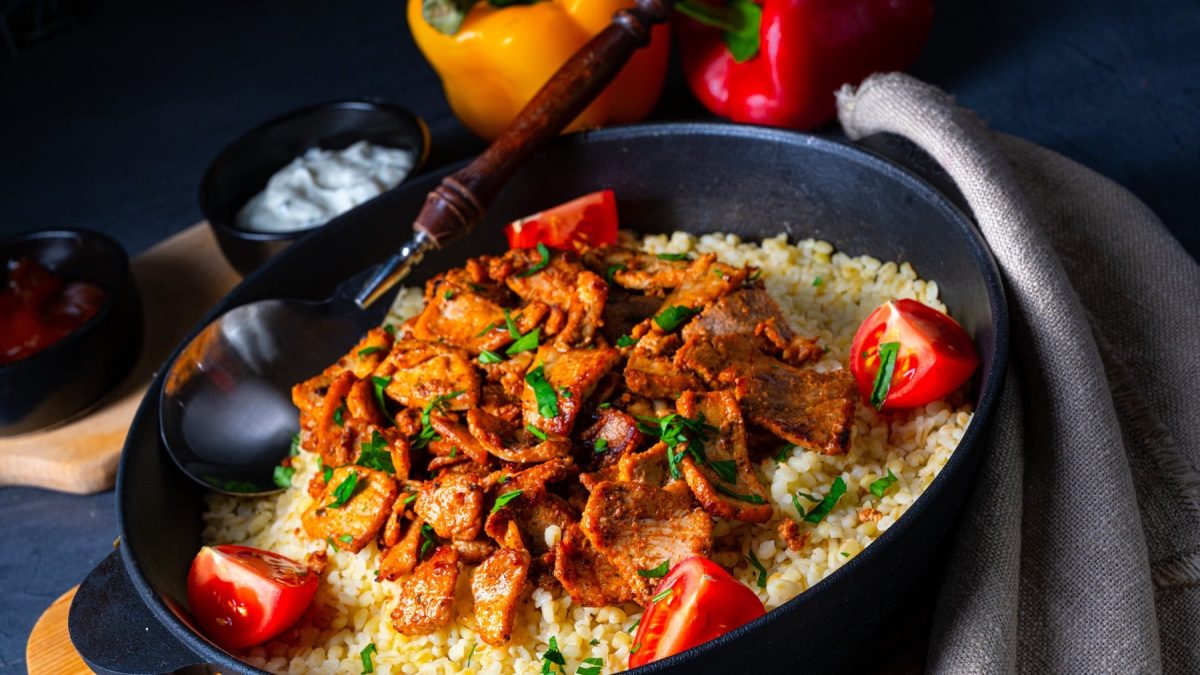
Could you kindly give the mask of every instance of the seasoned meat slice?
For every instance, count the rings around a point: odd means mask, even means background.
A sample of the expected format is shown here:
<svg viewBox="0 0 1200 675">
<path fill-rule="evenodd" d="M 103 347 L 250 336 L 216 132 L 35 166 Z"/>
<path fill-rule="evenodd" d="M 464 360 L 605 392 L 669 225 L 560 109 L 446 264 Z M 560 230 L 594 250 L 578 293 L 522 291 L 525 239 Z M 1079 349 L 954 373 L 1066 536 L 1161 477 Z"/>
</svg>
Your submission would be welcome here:
<svg viewBox="0 0 1200 675">
<path fill-rule="evenodd" d="M 389 354 L 394 342 L 393 337 L 381 328 L 373 328 L 338 362 L 353 372 L 356 378 L 360 379 L 367 378 Z"/>
<path fill-rule="evenodd" d="M 495 543 L 486 539 L 477 539 L 473 541 L 451 541 L 450 544 L 458 552 L 460 560 L 465 564 L 474 565 L 478 565 L 495 552 L 498 549 Z"/>
<path fill-rule="evenodd" d="M 698 501 L 706 511 L 715 516 L 750 522 L 767 522 L 773 514 L 768 492 L 762 485 L 749 462 L 746 445 L 746 434 L 740 410 L 733 394 L 727 391 L 705 393 L 685 392 L 677 402 L 679 414 L 690 419 L 700 419 L 716 428 L 716 432 L 707 434 L 703 440 L 696 439 L 688 442 L 700 442 L 703 448 L 697 454 L 703 461 L 697 461 L 693 453 L 685 453 L 680 463 L 683 476 Z"/>
<path fill-rule="evenodd" d="M 627 453 L 619 459 L 617 480 L 629 482 L 638 482 L 650 485 L 661 487 L 670 481 L 670 475 L 667 463 L 667 447 L 665 443 L 659 442 L 642 452 Z"/>
<path fill-rule="evenodd" d="M 414 510 L 423 519 L 432 526 L 439 537 L 463 541 L 473 541 L 480 533 L 483 521 L 483 511 L 484 491 L 475 475 L 463 473 L 443 473 L 426 482 L 422 487 L 414 504 Z"/>
<path fill-rule="evenodd" d="M 477 354 L 483 349 L 495 349 L 512 341 L 506 332 L 493 330 L 504 325 L 504 305 L 496 299 L 499 294 L 475 282 L 457 278 L 451 279 L 441 276 L 430 281 L 427 286 L 425 306 L 421 314 L 411 322 L 412 335 L 417 339 L 432 342 L 443 340 L 451 345 L 466 350 L 472 355 Z"/>
<path fill-rule="evenodd" d="M 449 397 L 457 392 L 456 397 L 440 399 L 445 410 L 464 410 L 478 405 L 480 386 L 479 375 L 463 350 L 436 343 L 416 340 L 402 340 L 396 344 L 387 359 L 375 372 L 376 377 L 391 378 L 385 388 L 386 395 L 406 407 L 423 408 L 439 397 Z"/>
<path fill-rule="evenodd" d="M 711 387 L 723 387 L 732 385 L 746 418 L 781 438 L 807 449 L 827 454 L 840 454 L 847 450 L 857 397 L 854 377 L 846 370 L 821 373 L 809 368 L 796 368 L 760 351 L 753 336 L 695 334 L 675 354 L 675 362 L 700 374 Z"/>
<path fill-rule="evenodd" d="M 577 416 L 599 383 L 620 360 L 620 354 L 616 349 L 605 347 L 595 347 L 588 349 L 562 348 L 552 345 L 544 345 L 538 349 L 534 364 L 527 375 L 527 382 L 522 395 L 522 401 L 525 424 L 535 426 L 548 434 L 570 436 Z M 549 393 L 555 396 L 557 415 L 547 418 L 542 415 L 541 399 L 534 383 L 529 382 L 530 377 L 536 378 L 538 372 L 550 388 Z"/>
<path fill-rule="evenodd" d="M 707 555 L 712 545 L 712 520 L 708 514 L 694 505 L 691 495 L 682 483 L 675 483 L 684 489 L 660 488 L 637 482 L 605 482 L 596 485 L 590 496 L 581 521 L 581 527 L 594 546 L 616 569 L 633 589 L 635 601 L 644 606 L 649 604 L 657 580 L 637 575 L 638 570 L 652 569 L 667 561 L 669 568 L 686 558 L 696 555 Z"/>
<path fill-rule="evenodd" d="M 404 536 L 392 546 L 386 549 L 381 556 L 376 580 L 395 580 L 412 572 L 419 560 L 422 541 L 422 529 L 425 524 L 419 517 L 410 522 Z"/>
<path fill-rule="evenodd" d="M 474 600 L 476 627 L 481 639 L 489 645 L 503 646 L 511 635 L 518 602 L 530 568 L 531 558 L 527 551 L 501 548 L 486 559 L 474 572 L 471 579 L 471 589 Z"/>
<path fill-rule="evenodd" d="M 748 268 L 736 268 L 717 262 L 715 254 L 704 254 L 689 265 L 683 282 L 664 299 L 662 305 L 663 310 L 673 307 L 683 307 L 696 310 L 701 309 L 713 303 L 723 296 L 740 287 L 747 277 L 749 272 Z M 652 330 L 663 330 L 660 326 L 654 321 Z"/>
<path fill-rule="evenodd" d="M 394 628 L 400 633 L 408 636 L 429 634 L 451 621 L 459 567 L 458 554 L 452 546 L 445 545 L 439 547 L 429 559 L 419 565 L 410 576 L 401 583 L 397 595 L 399 600 L 391 616 Z"/>
<path fill-rule="evenodd" d="M 599 411 L 599 420 L 580 434 L 580 439 L 599 466 L 607 466 L 615 463 L 624 455 L 637 449 L 645 441 L 645 435 L 639 430 L 636 420 L 630 415 L 618 409 L 608 408 Z"/>
<path fill-rule="evenodd" d="M 302 523 L 309 536 L 315 539 L 336 541 L 339 549 L 357 552 L 376 536 L 391 512 L 399 491 L 396 481 L 385 472 L 351 465 L 334 468 L 331 479 L 309 509 L 302 516 Z"/>
<path fill-rule="evenodd" d="M 487 451 L 471 433 L 467 426 L 448 416 L 435 413 L 431 413 L 430 418 L 431 425 L 440 436 L 443 444 L 450 444 L 451 448 L 455 449 L 455 455 L 462 455 L 479 464 L 486 465 L 490 462 L 490 456 Z"/>
<path fill-rule="evenodd" d="M 610 287 L 609 296 L 604 313 L 604 322 L 601 331 L 607 342 L 615 345 L 622 336 L 630 335 L 635 327 L 643 323 L 661 309 L 662 298 L 624 290 L 619 287 Z"/>
<path fill-rule="evenodd" d="M 546 530 L 553 525 L 563 531 L 577 519 L 577 514 L 566 501 L 556 495 L 542 491 L 523 490 L 521 494 L 488 516 L 485 526 L 486 533 L 504 546 L 510 522 L 516 522 L 523 546 L 537 559 L 549 564 L 550 545 L 546 540 Z M 499 486 L 498 492 L 503 493 L 509 491 L 505 486 Z"/>
<path fill-rule="evenodd" d="M 626 386 L 633 393 L 653 399 L 675 399 L 684 391 L 704 388 L 702 380 L 685 367 L 681 366 L 673 356 L 681 344 L 680 337 L 674 334 L 664 335 L 659 332 L 651 332 L 642 337 L 630 353 L 624 372 Z"/>
<path fill-rule="evenodd" d="M 554 251 L 548 264 L 536 270 L 541 260 L 540 252 L 530 249 L 514 249 L 504 254 L 505 261 L 511 262 L 514 273 L 506 277 L 504 282 L 518 296 L 528 303 L 540 302 L 556 310 L 566 318 L 561 327 L 552 325 L 548 318 L 543 335 L 554 335 L 556 343 L 565 346 L 582 346 L 588 344 L 602 323 L 608 288 L 603 278 L 583 267 L 571 253 Z"/>
<path fill-rule="evenodd" d="M 632 601 L 635 597 L 634 589 L 611 563 L 597 551 L 577 524 L 571 524 L 564 532 L 561 540 L 557 545 L 555 553 L 554 575 L 570 595 L 574 602 L 583 606 L 600 607 Z"/>
<path fill-rule="evenodd" d="M 571 444 L 568 438 L 560 436 L 548 436 L 543 440 L 524 429 L 518 429 L 503 420 L 480 409 L 473 409 L 467 412 L 468 425 L 472 434 L 488 453 L 504 461 L 524 464 L 544 462 L 557 458 L 564 458 L 570 456 Z"/>
<path fill-rule="evenodd" d="M 590 269 L 609 278 L 617 285 L 624 288 L 645 291 L 662 291 L 675 288 L 684 282 L 690 262 L 686 260 L 674 260 L 669 257 L 662 257 L 636 249 L 614 245 L 594 249 L 584 255 L 584 262 Z"/>
<path fill-rule="evenodd" d="M 786 440 L 804 448 L 829 455 L 842 454 L 848 449 L 858 393 L 855 378 L 847 369 L 821 373 L 811 369 L 800 369 L 784 365 L 779 368 L 760 368 L 734 377 L 735 392 L 748 418 Z M 789 392 L 789 396 L 779 396 L 779 392 Z"/>
</svg>

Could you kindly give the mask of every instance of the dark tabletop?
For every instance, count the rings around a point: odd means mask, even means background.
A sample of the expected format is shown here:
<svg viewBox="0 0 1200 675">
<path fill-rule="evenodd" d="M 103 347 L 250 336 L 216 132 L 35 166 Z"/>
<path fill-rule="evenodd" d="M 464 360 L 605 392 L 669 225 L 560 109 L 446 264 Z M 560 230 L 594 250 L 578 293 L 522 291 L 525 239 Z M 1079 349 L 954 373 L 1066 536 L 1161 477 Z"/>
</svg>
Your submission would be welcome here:
<svg viewBox="0 0 1200 675">
<path fill-rule="evenodd" d="M 316 101 L 362 96 L 392 98 L 426 118 L 434 137 L 433 167 L 460 159 L 482 147 L 450 116 L 437 79 L 412 44 L 403 17 L 403 0 L 330 2 L 225 0 L 191 3 L 95 1 L 76 24 L 0 63 L 0 234 L 60 226 L 88 227 L 112 233 L 134 254 L 201 219 L 194 197 L 201 173 L 219 149 L 243 130 L 280 113 Z M 1143 198 L 1194 257 L 1200 255 L 1200 6 L 1192 0 L 1057 0 L 985 0 L 973 2 L 939 2 L 931 41 L 913 72 L 951 92 L 997 129 L 1040 143 L 1102 172 Z M 6 589 L 0 607 L 0 671 L 23 672 L 25 640 L 39 613 L 110 551 L 116 531 L 113 493 L 81 497 L 23 488 L 0 489 L 0 579 Z M 654 117 L 659 120 L 703 115 L 675 74 Z M 0 19 L 6 8 L 29 3 L 0 1 Z M 89 3 L 39 3 L 77 7 Z"/>
</svg>

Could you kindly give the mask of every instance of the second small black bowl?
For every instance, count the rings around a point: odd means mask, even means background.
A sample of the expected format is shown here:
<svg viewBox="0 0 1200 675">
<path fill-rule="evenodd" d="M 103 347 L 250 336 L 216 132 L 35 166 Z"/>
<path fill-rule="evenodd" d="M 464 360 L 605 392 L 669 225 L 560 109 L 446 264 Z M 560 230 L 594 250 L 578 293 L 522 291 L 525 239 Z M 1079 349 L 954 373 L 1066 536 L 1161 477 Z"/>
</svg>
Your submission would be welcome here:
<svg viewBox="0 0 1200 675">
<path fill-rule="evenodd" d="M 25 358 L 0 367 L 0 437 L 30 432 L 65 421 L 88 407 L 114 388 L 134 365 L 142 344 L 142 313 L 140 299 L 132 278 L 126 253 L 116 241 L 100 233 L 82 230 L 52 230 L 26 233 L 0 241 L 0 266 L 9 260 L 24 256 L 32 259 L 56 275 L 69 281 L 80 280 L 95 283 L 106 292 L 105 300 L 95 315 L 80 327 L 50 346 Z"/>
<path fill-rule="evenodd" d="M 349 100 L 318 104 L 289 113 L 258 126 L 233 141 L 209 166 L 202 180 L 199 193 L 200 206 L 212 229 L 224 256 L 243 275 L 247 275 L 272 256 L 315 228 L 279 233 L 255 232 L 236 227 L 236 214 L 254 195 L 263 190 L 271 176 L 310 148 L 341 149 L 362 140 L 381 146 L 407 149 L 414 153 L 414 164 L 410 176 L 418 171 L 428 156 L 431 137 L 424 122 L 409 110 L 386 102 L 367 100 Z"/>
</svg>

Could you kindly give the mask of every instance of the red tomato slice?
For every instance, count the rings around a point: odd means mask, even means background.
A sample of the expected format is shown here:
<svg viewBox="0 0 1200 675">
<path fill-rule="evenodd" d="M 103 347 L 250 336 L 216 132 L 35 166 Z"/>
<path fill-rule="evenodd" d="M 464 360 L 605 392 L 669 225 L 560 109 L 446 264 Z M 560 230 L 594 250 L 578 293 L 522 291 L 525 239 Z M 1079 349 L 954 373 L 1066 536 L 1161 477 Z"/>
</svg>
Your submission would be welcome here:
<svg viewBox="0 0 1200 675">
<path fill-rule="evenodd" d="M 858 329 L 853 340 L 850 363 L 864 401 L 870 403 L 878 370 L 882 362 L 880 345 L 898 342 L 891 383 L 880 409 L 894 409 L 918 407 L 942 398 L 962 385 L 971 375 L 979 363 L 972 340 L 955 321 L 945 314 L 914 300 L 903 299 L 882 305 L 871 313 Z"/>
<path fill-rule="evenodd" d="M 260 643 L 278 635 L 287 629 L 303 614 L 315 595 L 319 579 L 308 568 L 286 557 L 269 551 L 239 545 L 220 545 L 213 547 L 203 547 L 194 560 L 188 578 L 188 599 L 193 617 L 207 636 L 226 650 L 238 650 Z"/>
<path fill-rule="evenodd" d="M 634 668 L 681 652 L 713 639 L 765 614 L 765 608 L 754 592 L 731 576 L 717 564 L 703 557 L 692 557 L 677 564 L 659 584 L 655 597 L 660 599 L 650 605 L 644 614 L 634 639 L 634 651 L 630 654 L 629 667 Z"/>
<path fill-rule="evenodd" d="M 598 191 L 513 222 L 504 228 L 511 248 L 534 248 L 540 242 L 551 248 L 566 250 L 578 250 L 584 247 L 616 243 L 618 220 L 614 192 L 609 189 Z"/>
</svg>

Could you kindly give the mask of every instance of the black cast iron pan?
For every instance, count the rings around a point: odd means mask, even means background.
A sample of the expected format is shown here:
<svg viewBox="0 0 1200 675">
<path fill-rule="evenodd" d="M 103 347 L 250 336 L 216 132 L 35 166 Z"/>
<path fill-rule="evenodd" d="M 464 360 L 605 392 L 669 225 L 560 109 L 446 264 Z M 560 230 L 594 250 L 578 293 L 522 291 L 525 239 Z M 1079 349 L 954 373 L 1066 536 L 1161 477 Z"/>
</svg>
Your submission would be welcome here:
<svg viewBox="0 0 1200 675">
<path fill-rule="evenodd" d="M 911 262 L 922 277 L 937 281 L 945 304 L 976 341 L 983 363 L 974 391 L 977 414 L 953 456 L 926 492 L 893 527 L 848 564 L 783 607 L 707 645 L 647 667 L 644 672 L 776 672 L 804 667 L 807 672 L 850 671 L 874 656 L 871 637 L 906 611 L 906 589 L 912 589 L 965 500 L 984 449 L 979 442 L 998 395 L 1007 355 L 1007 317 L 1001 280 L 984 242 L 967 217 L 944 196 L 899 166 L 845 143 L 802 134 L 753 127 L 710 124 L 669 124 L 619 128 L 565 137 L 535 157 L 512 179 L 474 235 L 428 257 L 407 284 L 420 284 L 434 274 L 471 256 L 503 251 L 502 223 L 599 188 L 615 188 L 622 224 L 643 232 L 731 232 L 752 240 L 785 232 L 793 239 L 817 236 L 849 254 Z M 128 673 L 166 672 L 206 664 L 225 673 L 258 672 L 208 642 L 191 627 L 185 604 L 187 570 L 201 543 L 202 489 L 182 475 L 161 448 L 157 426 L 160 377 L 153 382 L 129 432 L 117 479 L 121 546 L 82 585 L 69 615 L 72 639 L 89 665 L 101 671 Z M 408 235 L 408 226 L 430 189 L 451 169 L 426 176 L 357 209 L 297 243 L 246 280 L 210 312 L 210 317 L 238 304 L 270 297 L 324 298 L 341 280 L 379 261 Z"/>
</svg>

